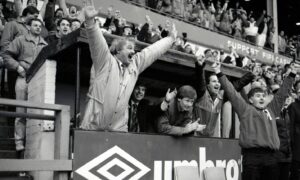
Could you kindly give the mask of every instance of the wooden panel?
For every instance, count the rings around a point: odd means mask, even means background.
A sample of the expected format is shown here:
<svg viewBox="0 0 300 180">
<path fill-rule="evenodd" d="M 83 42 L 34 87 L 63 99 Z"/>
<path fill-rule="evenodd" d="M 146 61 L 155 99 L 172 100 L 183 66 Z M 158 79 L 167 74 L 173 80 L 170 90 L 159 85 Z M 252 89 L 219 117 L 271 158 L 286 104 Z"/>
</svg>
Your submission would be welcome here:
<svg viewBox="0 0 300 180">
<path fill-rule="evenodd" d="M 27 159 L 1 159 L 0 162 L 0 171 L 72 171 L 72 160 L 45 160 Z"/>
<path fill-rule="evenodd" d="M 2 105 L 9 106 L 22 107 L 38 109 L 50 110 L 57 111 L 67 107 L 68 106 L 60 105 L 49 104 L 33 102 L 26 101 L 14 100 L 10 99 L 0 98 L 0 104 Z"/>
</svg>

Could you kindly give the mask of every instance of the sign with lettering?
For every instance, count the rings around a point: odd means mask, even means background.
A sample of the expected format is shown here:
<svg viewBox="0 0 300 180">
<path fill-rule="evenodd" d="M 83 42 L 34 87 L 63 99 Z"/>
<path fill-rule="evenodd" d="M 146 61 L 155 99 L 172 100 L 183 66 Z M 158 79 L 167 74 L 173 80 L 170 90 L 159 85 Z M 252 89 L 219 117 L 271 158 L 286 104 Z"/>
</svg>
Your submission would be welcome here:
<svg viewBox="0 0 300 180">
<path fill-rule="evenodd" d="M 154 135 L 110 132 L 83 131 L 77 130 L 75 134 L 74 169 L 74 180 L 121 180 L 125 179 L 158 180 L 174 180 L 174 167 L 181 166 L 197 166 L 200 172 L 200 179 L 203 179 L 203 170 L 208 167 L 223 167 L 227 180 L 240 180 L 241 160 L 240 148 L 237 140 L 210 138 L 188 137 L 176 137 L 161 135 Z"/>
</svg>

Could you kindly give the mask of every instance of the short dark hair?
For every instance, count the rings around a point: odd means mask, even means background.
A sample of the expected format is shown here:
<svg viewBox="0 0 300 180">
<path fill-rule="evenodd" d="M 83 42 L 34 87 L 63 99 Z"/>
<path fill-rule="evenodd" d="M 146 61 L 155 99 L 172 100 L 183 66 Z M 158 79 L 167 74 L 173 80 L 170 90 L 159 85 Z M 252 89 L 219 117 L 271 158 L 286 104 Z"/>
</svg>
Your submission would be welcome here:
<svg viewBox="0 0 300 180">
<path fill-rule="evenodd" d="M 39 14 L 39 13 L 38 9 L 32 6 L 28 6 L 23 10 L 22 15 L 23 17 L 27 16 L 29 14 Z"/>
<path fill-rule="evenodd" d="M 78 19 L 76 18 L 71 20 L 71 24 L 74 22 L 79 22 L 81 25 L 81 21 Z"/>
<path fill-rule="evenodd" d="M 188 85 L 185 85 L 181 86 L 178 90 L 178 92 L 176 96 L 177 99 L 188 98 L 193 99 L 197 99 L 197 94 L 195 89 L 191 86 Z"/>
<path fill-rule="evenodd" d="M 210 49 L 206 49 L 204 52 L 205 56 L 210 50 L 212 53 L 212 50 Z"/>
<path fill-rule="evenodd" d="M 56 9 L 54 14 L 56 18 L 56 15 L 58 11 L 62 11 L 63 13 L 63 9 L 61 8 L 57 8 L 59 9 Z"/>
<path fill-rule="evenodd" d="M 212 76 L 216 76 L 216 73 L 207 71 L 205 73 L 205 80 L 206 84 L 209 84 L 210 80 L 211 75 Z"/>
<path fill-rule="evenodd" d="M 254 87 L 256 88 L 252 88 L 249 92 L 247 96 L 248 98 L 249 99 L 255 95 L 257 93 L 266 93 L 263 89 L 259 87 Z"/>
<path fill-rule="evenodd" d="M 64 20 L 68 21 L 70 24 L 70 20 L 67 18 L 60 18 L 57 22 L 56 26 L 58 27 L 58 25 L 59 27 L 63 20 Z"/>
<path fill-rule="evenodd" d="M 35 0 L 36 7 L 38 4 L 38 0 Z M 30 0 L 27 0 L 27 6 L 29 2 L 29 1 Z"/>
<path fill-rule="evenodd" d="M 42 26 L 43 24 L 43 23 L 40 19 L 36 18 L 32 18 L 34 19 L 30 19 L 30 21 L 28 23 L 29 26 L 31 26 L 33 21 L 37 21 L 41 23 Z"/>
</svg>

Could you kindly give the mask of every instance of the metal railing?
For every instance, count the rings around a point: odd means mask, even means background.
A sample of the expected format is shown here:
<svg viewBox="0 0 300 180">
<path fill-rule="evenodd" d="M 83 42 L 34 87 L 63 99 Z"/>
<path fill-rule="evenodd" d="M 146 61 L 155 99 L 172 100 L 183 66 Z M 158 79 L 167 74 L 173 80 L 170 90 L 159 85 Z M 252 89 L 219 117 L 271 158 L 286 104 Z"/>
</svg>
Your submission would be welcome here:
<svg viewBox="0 0 300 180">
<path fill-rule="evenodd" d="M 55 124 L 55 132 L 54 159 L 52 160 L 24 159 L 0 159 L 0 172 L 5 172 L 28 171 L 54 171 L 54 180 L 68 180 L 70 172 L 72 171 L 72 161 L 69 157 L 70 117 L 70 110 L 69 106 L 50 104 L 32 102 L 16 100 L 6 99 L 0 99 L 0 105 L 17 107 L 21 107 L 33 109 L 47 110 L 54 111 L 54 115 L 48 115 L 29 113 L 21 113 L 5 111 L 0 111 L 0 116 L 5 117 L 15 117 L 35 119 L 42 120 L 53 120 Z"/>
</svg>

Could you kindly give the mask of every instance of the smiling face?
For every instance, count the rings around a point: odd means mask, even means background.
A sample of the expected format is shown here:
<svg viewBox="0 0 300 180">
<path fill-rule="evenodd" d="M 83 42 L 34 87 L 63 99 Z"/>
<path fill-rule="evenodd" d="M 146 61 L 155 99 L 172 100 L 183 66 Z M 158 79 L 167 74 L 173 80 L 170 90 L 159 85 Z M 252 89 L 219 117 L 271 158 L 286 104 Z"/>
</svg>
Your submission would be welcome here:
<svg viewBox="0 0 300 180">
<path fill-rule="evenodd" d="M 135 52 L 134 49 L 134 43 L 130 41 L 126 41 L 124 45 L 119 49 L 122 49 L 118 51 L 116 55 L 119 60 L 126 66 L 128 66 L 132 61 L 132 59 L 131 59 Z"/>
<path fill-rule="evenodd" d="M 135 87 L 133 92 L 133 96 L 132 97 L 134 101 L 138 102 L 140 101 L 145 97 L 146 87 L 141 85 L 139 85 Z"/>
<path fill-rule="evenodd" d="M 193 107 L 194 101 L 195 100 L 187 97 L 183 97 L 185 98 L 179 98 L 178 101 L 178 106 L 179 110 L 184 111 L 191 111 Z"/>
<path fill-rule="evenodd" d="M 207 84 L 207 88 L 210 93 L 210 94 L 217 95 L 219 92 L 221 86 L 218 79 L 216 75 L 211 75 L 209 78 L 209 83 Z"/>
<path fill-rule="evenodd" d="M 30 31 L 33 35 L 38 36 L 41 34 L 41 30 L 42 26 L 41 22 L 37 20 L 32 20 L 30 27 Z"/>
</svg>

